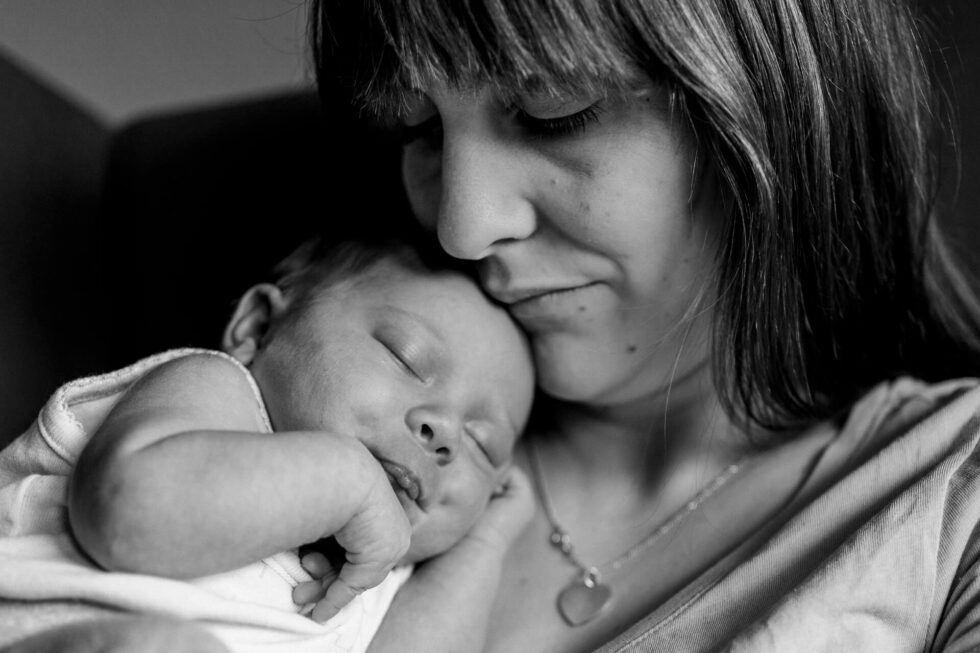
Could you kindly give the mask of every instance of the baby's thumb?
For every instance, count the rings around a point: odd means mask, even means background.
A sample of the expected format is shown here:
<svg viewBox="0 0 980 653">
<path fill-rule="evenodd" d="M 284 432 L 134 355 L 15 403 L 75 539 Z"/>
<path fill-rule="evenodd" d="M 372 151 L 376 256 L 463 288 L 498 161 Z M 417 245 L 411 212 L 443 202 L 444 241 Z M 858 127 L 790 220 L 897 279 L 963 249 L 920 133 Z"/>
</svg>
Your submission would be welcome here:
<svg viewBox="0 0 980 653">
<path fill-rule="evenodd" d="M 381 583 L 391 568 L 373 569 L 365 565 L 352 565 L 348 563 L 343 566 L 337 578 L 329 585 L 323 598 L 315 606 L 311 616 L 317 623 L 324 623 L 333 617 L 345 606 L 365 590 Z"/>
</svg>

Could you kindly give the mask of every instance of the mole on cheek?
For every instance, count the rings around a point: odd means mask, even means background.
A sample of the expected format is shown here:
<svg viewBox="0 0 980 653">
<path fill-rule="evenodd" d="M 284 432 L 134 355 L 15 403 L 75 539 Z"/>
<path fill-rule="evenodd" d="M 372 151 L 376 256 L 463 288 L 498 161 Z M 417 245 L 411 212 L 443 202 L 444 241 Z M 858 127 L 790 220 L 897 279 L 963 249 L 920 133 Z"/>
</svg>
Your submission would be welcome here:
<svg viewBox="0 0 980 653">
<path fill-rule="evenodd" d="M 580 305 L 579 307 L 578 305 L 578 312 L 585 312 L 587 309 L 588 308 L 584 305 Z"/>
<path fill-rule="evenodd" d="M 627 348 L 628 353 L 635 353 L 637 350 L 637 346 L 635 345 L 629 345 Z"/>
</svg>

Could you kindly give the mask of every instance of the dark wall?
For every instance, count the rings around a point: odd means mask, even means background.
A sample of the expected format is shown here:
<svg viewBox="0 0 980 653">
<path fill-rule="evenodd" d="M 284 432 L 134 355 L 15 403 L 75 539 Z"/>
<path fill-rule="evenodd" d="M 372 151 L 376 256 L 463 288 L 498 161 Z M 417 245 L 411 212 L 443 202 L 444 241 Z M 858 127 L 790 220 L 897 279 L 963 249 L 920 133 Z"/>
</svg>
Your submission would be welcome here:
<svg viewBox="0 0 980 653">
<path fill-rule="evenodd" d="M 108 293 L 114 298 L 109 336 L 114 346 L 106 362 L 115 367 L 162 349 L 188 345 L 218 348 L 223 327 L 238 297 L 252 284 L 270 280 L 270 269 L 306 237 L 350 221 L 405 219 L 398 177 L 398 156 L 393 144 L 374 140 L 352 117 L 335 107 L 322 108 L 313 92 L 200 111 L 165 115 L 139 122 L 120 132 L 113 140 L 106 184 L 106 212 L 111 260 L 120 268 Z"/>
<path fill-rule="evenodd" d="M 109 133 L 82 111 L 0 56 L 0 269 L 0 441 L 26 427 L 40 407 L 40 403 L 65 377 L 89 373 L 104 360 L 103 311 L 99 201 L 103 167 Z"/>
</svg>

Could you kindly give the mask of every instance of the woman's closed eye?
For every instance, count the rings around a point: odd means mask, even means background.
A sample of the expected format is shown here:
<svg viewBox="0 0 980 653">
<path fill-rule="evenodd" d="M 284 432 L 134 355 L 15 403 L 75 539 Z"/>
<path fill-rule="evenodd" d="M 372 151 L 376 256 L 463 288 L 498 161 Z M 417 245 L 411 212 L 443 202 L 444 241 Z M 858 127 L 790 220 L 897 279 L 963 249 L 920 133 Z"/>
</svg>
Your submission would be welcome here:
<svg viewBox="0 0 980 653">
<path fill-rule="evenodd" d="M 556 138 L 574 135 L 583 131 L 593 124 L 598 123 L 603 110 L 599 102 L 595 102 L 583 108 L 563 115 L 549 116 L 538 116 L 533 114 L 526 109 L 518 105 L 512 106 L 511 111 L 515 122 L 530 135 L 545 138 Z"/>
<path fill-rule="evenodd" d="M 582 132 L 592 125 L 598 123 L 604 110 L 602 100 L 588 102 L 574 101 L 556 103 L 552 101 L 546 103 L 530 101 L 513 103 L 506 108 L 507 118 L 524 133 L 535 138 L 558 138 L 571 136 Z M 417 122 L 400 124 L 397 128 L 398 137 L 403 146 L 419 144 L 435 150 L 441 148 L 443 137 L 443 126 L 441 118 L 437 112 Z"/>
</svg>

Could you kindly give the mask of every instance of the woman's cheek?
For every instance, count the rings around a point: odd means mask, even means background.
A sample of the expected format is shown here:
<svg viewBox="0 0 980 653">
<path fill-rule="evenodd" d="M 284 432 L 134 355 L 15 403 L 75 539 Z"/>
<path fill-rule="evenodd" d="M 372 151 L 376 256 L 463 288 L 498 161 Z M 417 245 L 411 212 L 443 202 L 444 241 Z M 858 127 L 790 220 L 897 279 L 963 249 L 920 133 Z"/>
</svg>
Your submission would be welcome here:
<svg viewBox="0 0 980 653">
<path fill-rule="evenodd" d="M 408 146 L 403 153 L 402 162 L 402 177 L 406 192 L 412 212 L 422 225 L 430 229 L 435 229 L 439 203 L 441 199 L 441 161 L 432 153 L 416 153 L 413 146 Z"/>
</svg>

